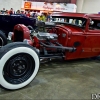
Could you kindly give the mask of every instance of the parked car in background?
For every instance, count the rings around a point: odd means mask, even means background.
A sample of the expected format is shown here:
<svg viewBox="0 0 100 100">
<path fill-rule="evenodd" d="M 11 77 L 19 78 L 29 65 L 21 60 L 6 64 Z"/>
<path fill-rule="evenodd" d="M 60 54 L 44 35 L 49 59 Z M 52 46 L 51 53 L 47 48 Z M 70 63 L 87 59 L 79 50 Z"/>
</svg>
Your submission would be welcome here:
<svg viewBox="0 0 100 100">
<path fill-rule="evenodd" d="M 34 28 L 35 27 L 36 19 L 31 18 L 24 16 L 26 15 L 20 14 L 17 14 L 13 15 L 0 15 L 0 30 L 5 33 L 6 37 L 8 34 L 8 33 L 13 31 L 15 25 L 18 24 L 24 24 L 25 26 L 29 26 L 29 25 L 33 27 Z"/>
</svg>

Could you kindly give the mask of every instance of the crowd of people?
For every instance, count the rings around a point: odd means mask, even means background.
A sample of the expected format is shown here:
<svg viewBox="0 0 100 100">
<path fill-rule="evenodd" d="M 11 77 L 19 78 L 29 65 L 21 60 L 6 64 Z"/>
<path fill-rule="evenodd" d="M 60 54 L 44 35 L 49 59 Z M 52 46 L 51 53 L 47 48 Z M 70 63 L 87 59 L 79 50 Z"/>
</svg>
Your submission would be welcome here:
<svg viewBox="0 0 100 100">
<path fill-rule="evenodd" d="M 1 11 L 0 9 L 0 14 L 7 15 L 18 14 L 22 14 L 28 17 L 38 18 L 37 19 L 37 20 L 42 21 L 46 22 L 44 21 L 50 21 L 50 13 L 42 13 L 44 12 L 41 13 L 38 11 L 39 12 L 35 11 L 22 11 L 20 10 L 14 11 L 12 7 L 10 10 L 6 10 L 4 7 Z"/>
</svg>

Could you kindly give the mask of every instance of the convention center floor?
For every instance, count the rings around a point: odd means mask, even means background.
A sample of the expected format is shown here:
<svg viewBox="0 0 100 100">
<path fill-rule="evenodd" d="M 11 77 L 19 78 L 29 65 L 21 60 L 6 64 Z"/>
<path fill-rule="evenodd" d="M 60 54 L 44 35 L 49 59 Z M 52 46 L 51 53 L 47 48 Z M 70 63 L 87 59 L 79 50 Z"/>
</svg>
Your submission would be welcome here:
<svg viewBox="0 0 100 100">
<path fill-rule="evenodd" d="M 38 73 L 34 80 L 27 86 L 21 89 L 13 91 L 10 91 L 0 88 L 0 100 L 22 100 L 43 100 L 51 99 L 54 100 L 65 100 L 63 99 L 70 100 L 83 100 L 96 99 L 97 96 L 100 92 L 100 62 L 99 60 L 91 59 L 82 59 L 80 60 L 73 60 L 69 61 L 57 60 L 53 60 L 53 61 L 42 64 L 40 64 L 40 68 Z"/>
</svg>

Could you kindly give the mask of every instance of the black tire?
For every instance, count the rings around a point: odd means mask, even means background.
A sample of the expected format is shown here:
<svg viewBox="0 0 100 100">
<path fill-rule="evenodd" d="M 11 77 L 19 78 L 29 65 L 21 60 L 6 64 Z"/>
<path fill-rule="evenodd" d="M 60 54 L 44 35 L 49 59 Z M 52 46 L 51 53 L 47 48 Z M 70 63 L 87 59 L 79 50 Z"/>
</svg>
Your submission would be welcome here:
<svg viewBox="0 0 100 100">
<path fill-rule="evenodd" d="M 1 47 L 7 44 L 7 38 L 5 34 L 0 30 L 0 47 Z"/>
<path fill-rule="evenodd" d="M 14 43 L 10 43 L 4 46 L 0 49 L 0 65 L 1 63 L 0 70 L 0 82 L 1 86 L 5 88 L 6 89 L 13 90 L 22 88 L 29 84 L 35 77 L 38 72 L 39 68 L 40 60 L 39 62 L 39 57 L 35 49 L 36 48 L 34 48 L 29 45 L 22 42 L 16 42 Z"/>
<path fill-rule="evenodd" d="M 1 30 L 4 34 L 7 38 L 8 36 L 9 31 L 3 30 Z"/>
</svg>

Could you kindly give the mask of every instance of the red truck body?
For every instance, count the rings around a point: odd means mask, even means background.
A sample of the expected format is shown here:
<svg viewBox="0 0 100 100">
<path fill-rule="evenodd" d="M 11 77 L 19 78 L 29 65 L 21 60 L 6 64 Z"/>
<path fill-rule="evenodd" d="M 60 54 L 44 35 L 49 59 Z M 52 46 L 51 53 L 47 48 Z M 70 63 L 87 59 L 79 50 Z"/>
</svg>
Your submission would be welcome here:
<svg viewBox="0 0 100 100">
<path fill-rule="evenodd" d="M 82 58 L 86 58 L 98 56 L 100 55 L 100 15 L 98 14 L 90 14 L 70 13 L 54 13 L 56 14 L 52 14 L 52 25 L 50 21 L 48 24 L 43 22 L 39 22 L 37 27 L 39 27 L 37 29 L 33 29 L 30 27 L 24 26 L 26 25 L 19 24 L 14 27 L 14 31 L 10 34 L 8 36 L 12 41 L 12 43 L 10 43 L 0 48 L 0 65 L 1 63 L 0 70 L 0 83 L 2 87 L 12 90 L 19 89 L 26 86 L 27 85 L 34 79 L 38 72 L 40 63 L 41 62 L 47 61 L 56 58 L 54 59 L 62 58 L 65 60 L 77 59 Z M 39 29 L 38 30 L 38 31 L 35 30 Z M 3 40 L 2 37 L 1 40 Z"/>
</svg>

